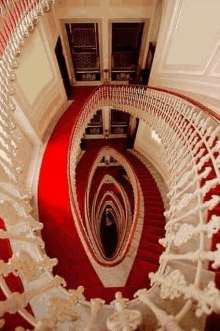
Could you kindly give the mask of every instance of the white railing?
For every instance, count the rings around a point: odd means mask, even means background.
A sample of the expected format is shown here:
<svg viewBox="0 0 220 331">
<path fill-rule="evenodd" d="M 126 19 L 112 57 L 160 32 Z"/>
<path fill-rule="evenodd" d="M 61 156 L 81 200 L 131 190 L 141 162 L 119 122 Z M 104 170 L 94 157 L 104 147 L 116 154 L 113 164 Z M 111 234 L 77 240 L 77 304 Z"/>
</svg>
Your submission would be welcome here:
<svg viewBox="0 0 220 331">
<path fill-rule="evenodd" d="M 211 238 L 220 228 L 220 220 L 217 207 L 220 201 L 219 193 L 209 196 L 211 191 L 220 186 L 220 176 L 219 172 L 220 158 L 220 145 L 218 138 L 219 122 L 191 103 L 176 96 L 168 93 L 142 87 L 131 87 L 101 86 L 93 95 L 84 107 L 73 130 L 72 144 L 70 158 L 70 177 L 73 178 L 72 187 L 74 191 L 75 179 L 75 163 L 76 157 L 80 151 L 79 145 L 86 127 L 97 110 L 104 106 L 110 106 L 127 112 L 147 122 L 150 127 L 156 131 L 164 146 L 164 160 L 171 175 L 169 185 L 170 208 L 164 213 L 167 218 L 166 235 L 160 242 L 165 248 L 165 252 L 161 255 L 158 273 L 150 275 L 152 285 L 157 285 L 167 292 L 166 297 L 173 298 L 184 295 L 187 300 L 183 308 L 175 318 L 178 322 L 187 312 L 194 301 L 198 301 L 197 316 L 217 309 L 213 297 L 219 298 L 219 290 L 214 287 L 213 283 L 209 283 L 204 290 L 200 289 L 201 276 L 204 266 L 204 262 L 213 261 L 212 267 L 217 269 L 220 265 L 220 252 L 218 244 L 216 251 L 211 252 L 205 245 L 205 238 Z M 197 265 L 194 283 L 187 285 L 184 275 L 178 270 L 168 272 L 172 260 L 189 262 L 193 265 Z M 180 279 L 182 291 L 175 289 Z M 173 284 L 166 285 L 171 276 Z M 209 211 L 214 210 L 214 214 L 210 218 Z M 211 174 L 211 179 L 207 178 Z M 175 275 L 179 275 L 176 280 Z"/>
<path fill-rule="evenodd" d="M 219 195 L 215 194 L 211 196 L 210 192 L 220 185 L 220 144 L 218 138 L 219 123 L 214 119 L 212 114 L 179 97 L 169 93 L 143 87 L 103 86 L 96 91 L 85 105 L 74 127 L 70 157 L 70 167 L 71 178 L 75 177 L 75 169 L 80 149 L 79 145 L 86 126 L 95 112 L 103 106 L 111 106 L 129 113 L 145 121 L 156 131 L 164 146 L 164 160 L 171 174 L 169 186 L 170 209 L 166 211 L 167 222 L 165 238 L 160 241 L 166 248 L 160 259 L 160 266 L 157 272 L 150 274 L 152 285 L 160 288 L 161 299 L 184 297 L 187 302 L 175 316 L 169 316 L 149 299 L 147 291 L 141 290 L 136 293 L 137 297 L 151 308 L 164 330 L 181 330 L 178 325 L 191 307 L 192 303 L 196 303 L 196 315 L 209 314 L 213 311 L 220 313 L 220 294 L 214 282 L 210 282 L 203 288 L 201 284 L 201 275 L 206 262 L 212 261 L 212 268 L 220 267 L 220 244 L 211 252 L 206 244 L 206 238 L 210 239 L 220 230 L 220 218 L 216 207 L 220 201 Z M 59 322 L 74 321 L 78 318 L 75 308 L 76 304 L 81 302 L 85 305 L 90 305 L 92 314 L 86 330 L 92 330 L 98 310 L 107 307 L 102 300 L 94 299 L 89 303 L 85 301 L 82 287 L 65 293 L 66 298 L 52 297 L 46 318 L 39 321 L 24 308 L 34 297 L 55 287 L 62 289 L 66 282 L 57 276 L 53 278 L 51 271 L 57 261 L 48 259 L 42 249 L 43 243 L 36 231 L 43 227 L 31 216 L 31 206 L 29 202 L 31 195 L 27 193 L 20 180 L 22 168 L 17 156 L 20 132 L 12 113 L 15 107 L 11 99 L 14 92 L 13 82 L 16 78 L 14 71 L 18 65 L 17 61 L 23 41 L 33 30 L 43 12 L 49 10 L 52 1 L 13 1 L 2 1 L 0 7 L 0 52 L 1 56 L 0 63 L 0 180 L 1 194 L 4 198 L 0 205 L 0 214 L 5 223 L 6 230 L 0 231 L 0 237 L 15 241 L 26 243 L 21 251 L 6 263 L 0 262 L 0 285 L 7 299 L 0 302 L 0 318 L 7 312 L 13 313 L 18 312 L 38 330 L 53 329 Z M 127 330 L 133 330 L 141 323 L 141 315 L 136 311 L 127 309 L 126 301 L 118 292 L 113 303 L 117 312 L 108 318 L 108 328 L 113 331 L 122 324 L 123 318 L 127 317 L 123 327 Z M 51 281 L 34 290 L 27 290 L 20 294 L 11 292 L 3 277 L 13 270 L 22 279 L 35 280 L 44 272 L 50 273 Z M 196 267 L 194 282 L 188 282 L 187 275 L 179 270 L 173 270 L 173 261 L 182 261 Z M 31 245 L 36 248 L 36 257 L 29 254 L 28 249 Z M 0 329 L 4 324 L 3 317 L 0 321 Z"/>
</svg>

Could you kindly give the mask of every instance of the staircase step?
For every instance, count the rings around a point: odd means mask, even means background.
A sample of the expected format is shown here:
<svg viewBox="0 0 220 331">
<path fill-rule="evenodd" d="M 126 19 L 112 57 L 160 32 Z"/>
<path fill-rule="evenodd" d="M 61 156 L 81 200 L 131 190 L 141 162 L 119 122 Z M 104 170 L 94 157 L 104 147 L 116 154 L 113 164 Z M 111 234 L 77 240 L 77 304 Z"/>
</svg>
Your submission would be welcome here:
<svg viewBox="0 0 220 331">
<path fill-rule="evenodd" d="M 157 194 L 157 199 L 153 198 L 155 197 L 150 196 L 147 194 L 146 193 L 145 198 L 146 202 L 151 205 L 154 206 L 158 206 L 163 207 L 163 203 L 162 199 L 159 198 L 158 200 L 158 196 Z"/>
<path fill-rule="evenodd" d="M 164 251 L 164 247 L 159 244 L 160 243 L 155 244 L 150 242 L 146 240 L 144 242 L 143 241 L 139 247 L 139 249 L 144 250 L 147 252 L 149 252 L 149 251 L 159 255 Z"/>
<path fill-rule="evenodd" d="M 157 271 L 157 270 L 159 266 L 160 265 L 150 262 L 149 262 L 142 260 L 138 257 L 137 256 L 138 264 L 142 266 L 141 269 L 142 270 L 143 270 L 145 274 L 150 272 L 154 272 Z"/>
<path fill-rule="evenodd" d="M 162 216 L 165 210 L 162 202 L 158 203 L 157 201 L 157 203 L 149 200 L 146 196 L 144 196 L 145 200 L 144 198 L 144 203 L 146 210 L 159 213 L 160 213 Z"/>
<path fill-rule="evenodd" d="M 157 222 L 152 221 L 148 221 L 148 222 L 147 226 L 155 228 L 158 232 L 157 234 L 156 232 L 156 235 L 159 235 L 165 233 L 164 226 L 165 224 L 162 225 L 157 223 Z M 154 235 L 155 235 L 155 233 L 153 233 Z"/>
<path fill-rule="evenodd" d="M 145 203 L 146 209 L 146 213 L 150 214 L 150 213 L 159 215 L 163 215 L 164 211 L 164 208 L 162 207 L 156 206 L 156 204 L 154 208 L 153 206 L 148 204 L 149 203 Z"/>
<path fill-rule="evenodd" d="M 143 284 L 145 288 L 146 287 L 150 280 L 149 279 L 149 273 L 152 272 L 156 272 L 158 268 L 158 265 L 153 263 L 148 263 L 150 262 L 143 261 L 137 258 L 135 261 L 135 267 L 132 271 L 131 269 L 131 273 L 129 276 L 128 280 L 126 284 L 126 287 L 131 285 L 136 286 L 142 287 L 143 289 Z"/>
<path fill-rule="evenodd" d="M 145 192 L 147 196 L 148 194 L 149 198 L 151 196 L 156 196 L 157 198 L 158 201 L 158 189 L 153 187 L 152 189 L 151 185 L 146 185 L 146 184 L 144 185 L 142 181 L 142 184 L 141 184 L 143 192 Z"/>
<path fill-rule="evenodd" d="M 155 227 L 151 225 L 147 225 L 145 228 L 144 226 L 143 233 L 148 233 L 146 234 L 160 236 L 160 238 L 164 237 L 165 233 L 165 230 L 161 228 Z"/>
<path fill-rule="evenodd" d="M 150 251 L 146 252 L 146 251 L 139 248 L 137 255 L 138 260 L 145 261 L 149 263 L 153 263 L 154 265 L 158 265 L 159 263 L 159 254 L 154 253 Z"/>
<path fill-rule="evenodd" d="M 165 221 L 165 217 L 162 215 L 158 215 L 155 213 L 151 213 L 145 212 L 145 219 L 146 219 L 148 224 L 150 224 L 152 222 L 156 222 L 158 227 L 164 227 L 166 222 Z"/>
<path fill-rule="evenodd" d="M 147 233 L 146 231 L 144 234 L 143 232 L 144 239 L 146 236 L 146 241 L 150 242 L 154 244 L 158 244 L 158 242 L 161 237 L 157 235 Z"/>
</svg>

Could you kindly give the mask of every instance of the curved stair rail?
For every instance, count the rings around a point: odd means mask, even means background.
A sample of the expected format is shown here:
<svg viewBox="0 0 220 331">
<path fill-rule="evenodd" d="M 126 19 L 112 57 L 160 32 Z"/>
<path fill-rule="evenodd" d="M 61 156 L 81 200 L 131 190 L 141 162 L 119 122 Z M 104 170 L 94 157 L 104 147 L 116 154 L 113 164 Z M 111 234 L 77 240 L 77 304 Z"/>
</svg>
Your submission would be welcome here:
<svg viewBox="0 0 220 331">
<path fill-rule="evenodd" d="M 161 257 L 158 271 L 149 275 L 153 286 L 160 288 L 161 299 L 169 298 L 171 300 L 182 295 L 187 301 L 178 314 L 170 317 L 149 300 L 147 291 L 137 291 L 136 296 L 150 307 L 157 317 L 163 330 L 179 329 L 178 325 L 191 307 L 192 303 L 196 303 L 196 315 L 209 314 L 213 311 L 220 314 L 220 293 L 213 281 L 202 287 L 201 280 L 203 269 L 211 260 L 213 269 L 220 267 L 220 244 L 211 250 L 207 238 L 215 237 L 220 228 L 219 205 L 220 169 L 220 144 L 218 139 L 219 123 L 216 115 L 203 108 L 169 92 L 143 87 L 103 86 L 97 89 L 84 107 L 73 130 L 71 152 L 71 173 L 73 180 L 72 184 L 74 189 L 75 168 L 80 151 L 79 144 L 86 126 L 96 111 L 103 106 L 113 106 L 146 121 L 157 132 L 164 146 L 164 158 L 171 175 L 169 186 L 170 207 L 166 212 L 167 221 L 165 238 L 160 241 L 166 250 Z M 94 307 L 94 300 L 89 303 L 85 301 L 82 287 L 64 292 L 65 281 L 57 276 L 53 277 L 51 273 L 53 267 L 58 261 L 49 259 L 43 252 L 43 244 L 37 233 L 43 226 L 32 217 L 30 200 L 32 195 L 27 192 L 20 182 L 22 167 L 16 155 L 21 134 L 12 113 L 15 108 L 10 96 L 14 94 L 13 83 L 16 79 L 14 71 L 18 66 L 17 58 L 24 43 L 24 39 L 33 31 L 38 21 L 38 17 L 49 10 L 53 1 L 42 0 L 10 1 L 2 0 L 0 6 L 0 142 L 1 149 L 0 162 L 0 189 L 5 198 L 0 204 L 0 214 L 6 226 L 0 231 L 0 238 L 24 243 L 23 250 L 6 262 L 0 261 L 0 285 L 7 299 L 0 302 L 0 328 L 4 327 L 4 312 L 19 313 L 37 330 L 53 330 L 59 322 L 78 320 L 78 316 L 75 307 L 78 302 L 91 307 L 92 315 L 87 328 L 92 331 L 97 310 L 107 306 L 100 300 L 98 307 Z M 65 298 L 54 295 L 49 302 L 46 318 L 39 321 L 24 308 L 36 296 L 52 288 L 60 288 Z M 3 278 L 12 271 L 23 280 L 36 279 L 45 271 L 50 277 L 50 281 L 38 288 L 20 293 L 12 292 Z M 128 301 L 117 294 L 115 304 L 117 311 L 115 327 L 122 324 L 125 310 L 122 302 Z M 194 282 L 189 281 L 183 267 L 180 271 L 175 266 L 176 261 L 184 261 L 183 266 L 196 266 Z M 36 248 L 36 256 L 27 255 L 30 244 Z M 132 330 L 140 323 L 140 316 L 136 313 L 138 320 L 128 327 Z M 114 331 L 114 326 L 110 318 L 109 327 Z"/>
<path fill-rule="evenodd" d="M 103 106 L 111 106 L 131 114 L 145 121 L 156 131 L 164 146 L 164 158 L 171 175 L 169 187 L 170 208 L 164 213 L 167 218 L 166 235 L 160 242 L 165 248 L 165 252 L 161 255 L 159 270 L 154 274 L 150 274 L 151 284 L 161 287 L 161 297 L 172 299 L 177 298 L 182 295 L 187 299 L 185 305 L 175 318 L 179 322 L 191 307 L 192 303 L 197 301 L 196 316 L 200 316 L 204 313 L 209 314 L 213 311 L 219 312 L 218 304 L 220 296 L 219 290 L 215 286 L 214 282 L 210 282 L 202 291 L 200 287 L 202 271 L 205 262 L 214 261 L 211 266 L 217 269 L 220 265 L 220 245 L 216 245 L 217 250 L 210 251 L 205 239 L 212 238 L 220 229 L 219 205 L 220 201 L 219 191 L 220 185 L 220 175 L 219 171 L 220 157 L 220 146 L 218 138 L 219 124 L 217 119 L 215 120 L 191 103 L 171 94 L 144 87 L 102 86 L 96 91 L 85 105 L 73 131 L 71 150 L 75 152 L 70 154 L 71 164 L 70 174 L 73 179 L 72 188 L 74 192 L 74 178 L 75 174 L 74 161 L 79 153 L 79 144 L 86 127 L 94 113 Z M 172 261 L 183 261 L 192 265 L 197 264 L 194 283 L 187 285 L 187 281 L 181 271 L 172 269 Z"/>
</svg>

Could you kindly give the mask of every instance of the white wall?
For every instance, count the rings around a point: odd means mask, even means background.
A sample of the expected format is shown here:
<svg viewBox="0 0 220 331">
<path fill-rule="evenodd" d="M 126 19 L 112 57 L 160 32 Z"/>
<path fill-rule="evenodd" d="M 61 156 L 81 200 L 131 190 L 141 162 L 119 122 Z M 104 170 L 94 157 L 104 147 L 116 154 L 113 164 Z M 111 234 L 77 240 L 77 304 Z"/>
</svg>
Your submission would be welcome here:
<svg viewBox="0 0 220 331">
<path fill-rule="evenodd" d="M 153 137 L 152 136 L 152 130 L 148 125 L 147 123 L 141 120 L 140 119 L 135 141 L 134 148 L 135 149 L 145 156 L 155 167 L 161 175 L 168 186 L 169 173 L 164 162 L 162 157 L 163 149 L 162 145 Z"/>
<path fill-rule="evenodd" d="M 22 50 L 22 54 L 19 60 L 19 67 L 16 72 L 17 76 L 15 99 L 25 118 L 29 125 L 29 131 L 31 131 L 30 126 L 37 137 L 41 140 L 46 129 L 52 119 L 66 101 L 66 95 L 56 59 L 54 49 L 58 33 L 56 28 L 55 21 L 52 20 L 53 17 L 51 12 L 48 17 L 44 15 L 38 26 L 35 30 L 25 42 L 25 46 Z M 24 125 L 24 130 L 28 129 L 26 122 Z M 48 19 L 52 24 L 49 30 Z"/>
<path fill-rule="evenodd" d="M 25 41 L 25 45 L 21 50 L 21 55 L 19 59 L 19 67 L 16 71 L 17 79 L 15 86 L 16 92 L 13 99 L 16 109 L 14 113 L 15 118 L 23 132 L 19 147 L 19 159 L 25 168 L 22 177 L 23 181 L 29 190 L 34 190 L 33 183 L 37 161 L 43 143 L 42 140 L 44 134 L 52 120 L 62 111 L 66 103 L 67 99 L 62 80 L 59 70 L 55 55 L 55 47 L 58 35 L 58 32 L 53 12 L 52 10 L 50 13 L 46 14 L 41 18 L 38 26 L 32 34 Z"/>
<path fill-rule="evenodd" d="M 20 87 L 25 94 L 28 103 L 29 103 L 31 107 L 44 87 L 52 80 L 53 76 L 52 72 L 47 55 L 44 49 L 44 46 L 41 40 L 41 36 L 38 28 L 35 32 L 30 38 L 26 40 L 25 47 L 22 52 L 22 56 L 19 62 L 19 67 L 17 70 L 17 77 Z M 35 115 L 32 112 L 31 116 Z"/>
<path fill-rule="evenodd" d="M 220 18 L 220 4 L 219 0 L 168 0 L 163 3 L 163 17 L 153 65 L 150 78 L 149 85 L 170 88 L 179 91 L 196 99 L 219 112 L 220 112 Z"/>
</svg>

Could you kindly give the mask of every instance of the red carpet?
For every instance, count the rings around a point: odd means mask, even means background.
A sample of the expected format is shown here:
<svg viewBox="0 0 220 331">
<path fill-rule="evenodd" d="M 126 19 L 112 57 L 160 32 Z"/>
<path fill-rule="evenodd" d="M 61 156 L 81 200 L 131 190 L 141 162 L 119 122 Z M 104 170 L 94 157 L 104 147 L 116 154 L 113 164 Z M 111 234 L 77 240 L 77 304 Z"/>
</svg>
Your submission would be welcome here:
<svg viewBox="0 0 220 331">
<path fill-rule="evenodd" d="M 87 98 L 95 88 L 94 87 L 80 88 L 78 94 L 74 96 L 74 102 L 66 111 L 58 122 L 50 139 L 47 145 L 43 159 L 39 181 L 38 201 L 40 221 L 44 223 L 44 227 L 42 231 L 43 240 L 46 242 L 46 252 L 51 257 L 57 257 L 59 261 L 58 265 L 54 268 L 54 272 L 65 278 L 69 288 L 75 288 L 80 285 L 86 286 L 85 295 L 89 297 L 89 293 L 91 283 L 102 286 L 85 253 L 78 236 L 76 230 L 72 216 L 69 199 L 67 172 L 67 163 L 68 151 L 72 129 L 78 114 Z"/>
<path fill-rule="evenodd" d="M 80 285 L 85 286 L 85 295 L 87 299 L 94 297 L 101 297 L 108 302 L 114 299 L 114 293 L 118 290 L 122 290 L 124 296 L 132 298 L 135 291 L 141 287 L 146 287 L 149 285 L 148 272 L 157 269 L 157 266 L 160 249 L 157 240 L 162 230 L 157 229 L 158 225 L 164 227 L 164 219 L 159 216 L 153 218 L 153 212 L 162 214 L 161 205 L 159 203 L 158 211 L 149 209 L 147 217 L 150 217 L 150 224 L 146 219 L 146 227 L 143 234 L 141 242 L 140 250 L 133 269 L 130 275 L 125 288 L 104 288 L 89 261 L 78 236 L 71 213 L 68 190 L 67 171 L 67 160 L 68 150 L 72 128 L 76 118 L 85 100 L 93 90 L 92 88 L 82 89 L 79 88 L 74 97 L 75 101 L 68 109 L 61 118 L 57 124 L 47 145 L 43 159 L 39 181 L 39 193 L 38 191 L 40 221 L 44 223 L 44 227 L 42 231 L 42 237 L 46 244 L 46 252 L 51 257 L 57 257 L 59 261 L 58 265 L 54 268 L 54 272 L 65 278 L 68 288 L 75 288 Z M 153 179 L 143 165 L 133 155 L 129 155 L 131 162 L 136 162 L 142 170 L 140 173 L 141 177 L 146 171 L 146 181 L 142 182 L 146 184 L 146 190 L 153 193 L 148 193 L 146 205 L 155 199 L 155 194 L 160 201 L 159 193 Z M 80 187 L 84 190 L 88 176 L 85 169 L 83 167 L 84 177 Z M 147 232 L 152 234 L 148 238 L 148 242 L 144 247 Z M 153 252 L 153 249 L 157 249 L 158 253 Z M 129 154 L 125 152 L 126 156 Z"/>
</svg>

